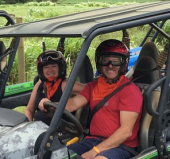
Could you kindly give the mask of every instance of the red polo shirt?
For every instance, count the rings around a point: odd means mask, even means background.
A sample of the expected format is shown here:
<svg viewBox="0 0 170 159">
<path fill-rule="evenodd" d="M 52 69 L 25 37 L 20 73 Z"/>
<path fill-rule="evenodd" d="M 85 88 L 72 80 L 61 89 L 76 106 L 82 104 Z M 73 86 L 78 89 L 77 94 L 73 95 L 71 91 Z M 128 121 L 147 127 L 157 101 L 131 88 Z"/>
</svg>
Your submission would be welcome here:
<svg viewBox="0 0 170 159">
<path fill-rule="evenodd" d="M 132 135 L 132 136 L 125 141 L 124 144 L 131 147 L 137 147 L 138 145 L 138 138 L 139 122 L 141 115 L 142 106 L 143 98 L 141 93 L 138 87 L 133 83 L 129 84 L 131 85 L 126 86 L 107 101 L 103 107 L 94 115 L 90 125 L 90 134 L 93 136 L 101 136 L 105 138 L 107 138 L 115 132 L 120 126 L 120 111 L 130 111 L 139 113 L 139 115 L 133 130 Z M 93 101 L 92 92 L 94 88 L 97 83 L 97 80 L 86 85 L 85 87 L 80 94 L 86 98 L 89 103 L 90 107 L 91 112 L 93 109 L 100 101 Z M 129 78 L 125 78 L 121 81 L 120 85 L 122 85 L 125 83 L 129 82 Z"/>
</svg>

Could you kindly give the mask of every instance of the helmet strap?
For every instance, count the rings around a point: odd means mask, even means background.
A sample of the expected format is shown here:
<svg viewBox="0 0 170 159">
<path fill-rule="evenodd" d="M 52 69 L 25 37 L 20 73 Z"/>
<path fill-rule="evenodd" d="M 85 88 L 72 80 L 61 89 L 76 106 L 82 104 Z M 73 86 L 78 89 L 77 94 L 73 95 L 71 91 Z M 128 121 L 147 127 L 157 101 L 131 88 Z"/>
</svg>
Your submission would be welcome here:
<svg viewBox="0 0 170 159">
<path fill-rule="evenodd" d="M 110 84 L 115 83 L 119 80 L 120 76 L 121 75 L 117 75 L 114 79 L 110 80 L 106 77 L 106 75 L 102 73 L 103 74 L 101 74 L 104 79 L 105 79 L 106 83 Z"/>
</svg>

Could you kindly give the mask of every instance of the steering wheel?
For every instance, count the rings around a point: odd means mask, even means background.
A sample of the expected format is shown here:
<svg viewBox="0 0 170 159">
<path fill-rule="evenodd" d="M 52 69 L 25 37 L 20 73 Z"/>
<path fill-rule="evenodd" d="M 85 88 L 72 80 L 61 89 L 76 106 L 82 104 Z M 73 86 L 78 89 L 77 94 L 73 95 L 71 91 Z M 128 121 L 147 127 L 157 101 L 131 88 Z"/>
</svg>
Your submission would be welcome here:
<svg viewBox="0 0 170 159">
<path fill-rule="evenodd" d="M 65 143 L 71 139 L 75 137 L 79 137 L 81 138 L 83 134 L 84 131 L 82 126 L 80 122 L 76 119 L 74 115 L 65 109 L 64 111 L 58 127 L 57 126 L 58 137 Z M 54 114 L 57 107 L 57 106 L 58 105 L 53 102 L 44 102 L 44 108 L 47 109 L 46 115 L 50 117 L 51 118 L 52 118 Z"/>
</svg>

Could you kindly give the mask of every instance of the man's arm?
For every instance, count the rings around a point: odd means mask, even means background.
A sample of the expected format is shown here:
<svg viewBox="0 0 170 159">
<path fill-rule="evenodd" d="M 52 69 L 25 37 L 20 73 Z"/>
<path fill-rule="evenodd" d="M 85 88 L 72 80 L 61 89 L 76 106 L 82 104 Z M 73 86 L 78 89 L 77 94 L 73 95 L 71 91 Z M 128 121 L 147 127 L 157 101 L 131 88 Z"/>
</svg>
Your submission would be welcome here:
<svg viewBox="0 0 170 159">
<path fill-rule="evenodd" d="M 108 138 L 96 146 L 100 151 L 103 151 L 112 148 L 117 147 L 129 138 L 132 134 L 133 129 L 139 114 L 135 112 L 124 111 L 120 111 L 120 122 L 121 126 Z M 93 156 L 94 158 L 97 154 L 92 148 L 91 150 L 83 154 L 82 155 L 83 158 L 91 157 Z"/>
<path fill-rule="evenodd" d="M 132 136 L 132 132 L 137 119 L 139 114 L 135 112 L 121 111 L 120 112 L 120 124 L 121 124 L 120 128 L 119 128 L 108 138 L 98 145 L 96 146 L 102 151 L 112 148 L 117 147 L 125 141 L 130 137 Z"/>
<path fill-rule="evenodd" d="M 66 103 L 66 108 L 64 109 L 66 109 L 70 112 L 72 112 L 76 110 L 85 106 L 88 102 L 86 98 L 84 96 L 80 95 L 77 95 L 72 98 L 69 98 L 67 104 Z"/>
<path fill-rule="evenodd" d="M 73 87 L 71 94 L 76 95 L 84 89 L 85 86 L 86 85 L 76 81 Z M 66 80 L 62 82 L 62 92 L 64 92 L 64 90 L 68 81 L 67 78 Z"/>
<path fill-rule="evenodd" d="M 68 101 L 65 108 L 66 109 L 70 112 L 72 112 L 76 110 L 85 106 L 88 102 L 86 98 L 84 96 L 80 95 L 77 95 L 73 97 L 68 99 Z M 43 98 L 40 102 L 38 107 L 39 107 L 40 110 L 44 112 L 48 112 L 47 111 L 44 107 L 44 102 L 50 101 L 49 99 L 45 98 Z"/>
</svg>

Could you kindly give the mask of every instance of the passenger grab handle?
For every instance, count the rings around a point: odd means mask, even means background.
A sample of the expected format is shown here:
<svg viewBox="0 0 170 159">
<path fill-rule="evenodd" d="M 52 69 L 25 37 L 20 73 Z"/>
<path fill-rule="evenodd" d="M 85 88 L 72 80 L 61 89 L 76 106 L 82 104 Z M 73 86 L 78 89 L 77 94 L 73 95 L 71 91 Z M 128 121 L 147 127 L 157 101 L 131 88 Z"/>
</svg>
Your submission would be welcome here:
<svg viewBox="0 0 170 159">
<path fill-rule="evenodd" d="M 152 116 L 159 116 L 159 113 L 153 109 L 152 104 L 150 98 L 152 93 L 157 87 L 161 85 L 161 82 L 162 84 L 164 80 L 165 82 L 166 76 L 164 76 L 164 77 L 150 85 L 144 93 L 144 99 L 146 107 L 147 112 Z"/>
</svg>

